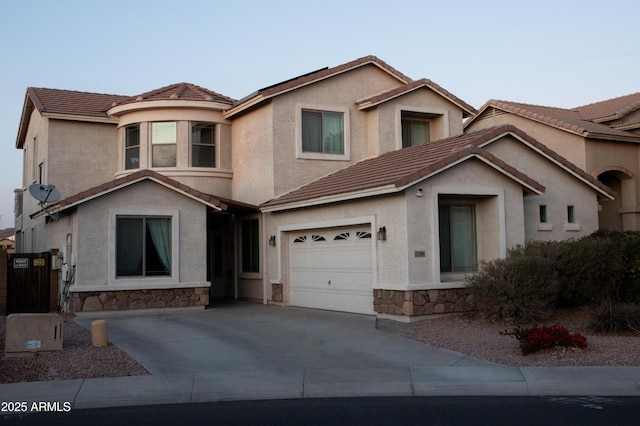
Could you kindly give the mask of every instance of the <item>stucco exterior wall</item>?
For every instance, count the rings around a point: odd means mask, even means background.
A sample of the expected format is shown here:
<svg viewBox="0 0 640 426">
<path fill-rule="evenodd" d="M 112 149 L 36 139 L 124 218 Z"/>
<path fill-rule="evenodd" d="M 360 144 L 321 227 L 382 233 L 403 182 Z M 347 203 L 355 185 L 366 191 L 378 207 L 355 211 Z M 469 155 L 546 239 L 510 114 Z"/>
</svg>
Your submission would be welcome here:
<svg viewBox="0 0 640 426">
<path fill-rule="evenodd" d="M 330 173 L 345 167 L 349 164 L 361 160 L 371 154 L 368 137 L 368 113 L 357 110 L 356 101 L 368 96 L 386 91 L 399 86 L 399 81 L 377 67 L 370 65 L 328 79 L 309 86 L 300 88 L 290 93 L 282 95 L 273 100 L 273 142 L 274 194 L 278 195 Z M 346 108 L 350 125 L 348 129 L 345 116 L 345 133 L 349 133 L 350 143 L 349 160 L 302 159 L 296 157 L 296 134 L 300 125 L 296 120 L 299 110 L 304 107 L 331 111 Z"/>
<path fill-rule="evenodd" d="M 46 165 L 47 171 L 47 183 L 54 184 L 61 193 L 63 198 L 76 194 L 84 190 L 104 183 L 114 179 L 114 175 L 117 169 L 117 159 L 118 151 L 116 126 L 112 124 L 103 124 L 56 120 L 49 120 L 48 156 Z"/>
<path fill-rule="evenodd" d="M 541 123 L 512 114 L 499 111 L 493 112 L 490 108 L 480 117 L 476 119 L 464 130 L 467 132 L 484 128 L 506 124 L 511 124 L 523 131 L 584 170 L 588 171 L 587 164 L 585 141 L 583 137 L 566 131 L 554 128 L 546 124 Z"/>
<path fill-rule="evenodd" d="M 201 204 L 153 182 L 146 181 L 133 185 L 78 206 L 78 228 L 76 232 L 81 238 L 76 245 L 77 260 L 76 283 L 71 290 L 76 291 L 129 290 L 137 288 L 189 287 L 204 286 L 206 281 L 206 207 Z M 127 214 L 148 215 L 170 214 L 171 209 L 178 209 L 179 231 L 179 275 L 177 285 L 166 285 L 153 283 L 161 282 L 163 278 L 145 278 L 144 283 L 137 286 L 121 286 L 109 284 L 110 260 L 115 252 L 115 229 L 110 229 L 110 211 L 118 211 Z"/>
<path fill-rule="evenodd" d="M 234 199 L 253 204 L 259 204 L 274 197 L 274 176 L 275 170 L 273 162 L 274 154 L 274 134 L 273 105 L 269 104 L 234 120 L 232 127 L 232 161 L 234 175 L 232 185 L 232 193 Z"/>
<path fill-rule="evenodd" d="M 402 148 L 401 117 L 401 111 L 406 111 L 436 114 L 441 116 L 431 119 L 430 128 L 430 137 L 432 141 L 462 134 L 463 128 L 462 110 L 455 105 L 429 89 L 419 89 L 380 105 L 371 114 L 378 113 L 379 127 L 379 133 L 375 139 L 379 143 L 376 154 L 391 151 Z"/>
<path fill-rule="evenodd" d="M 525 196 L 525 227 L 526 241 L 537 240 L 560 240 L 579 237 L 590 234 L 598 229 L 598 202 L 595 190 L 589 187 L 550 161 L 541 156 L 525 145 L 509 136 L 485 146 L 487 150 L 525 174 L 533 178 L 546 187 L 546 191 L 540 195 Z M 547 205 L 547 225 L 540 224 L 539 205 Z M 575 225 L 567 224 L 567 208 L 571 204 L 575 209 Z"/>
</svg>

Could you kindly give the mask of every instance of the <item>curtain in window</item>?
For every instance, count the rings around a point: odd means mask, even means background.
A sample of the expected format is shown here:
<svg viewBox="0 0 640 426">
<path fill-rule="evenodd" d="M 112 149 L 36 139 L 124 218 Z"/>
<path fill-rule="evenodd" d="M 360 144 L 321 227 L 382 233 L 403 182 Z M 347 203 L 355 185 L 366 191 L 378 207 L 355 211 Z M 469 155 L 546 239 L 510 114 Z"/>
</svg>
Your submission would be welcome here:
<svg viewBox="0 0 640 426">
<path fill-rule="evenodd" d="M 322 152 L 322 113 L 307 111 L 302 111 L 302 146 L 303 152 Z"/>
<path fill-rule="evenodd" d="M 411 124 L 411 145 L 414 146 L 421 145 L 429 142 L 429 123 L 420 121 L 412 121 Z"/>
<path fill-rule="evenodd" d="M 324 144 L 324 152 L 331 154 L 344 154 L 344 149 L 343 136 L 344 132 L 343 125 L 343 115 L 338 113 L 324 113 L 323 116 Z"/>
<path fill-rule="evenodd" d="M 142 218 L 118 218 L 116 228 L 116 276 L 141 276 L 143 273 L 143 235 Z"/>
<path fill-rule="evenodd" d="M 171 223 L 171 219 L 165 218 L 149 218 L 146 220 L 148 232 L 150 233 L 154 247 L 167 273 L 169 274 L 171 270 L 171 231 L 170 227 Z"/>
<path fill-rule="evenodd" d="M 451 252 L 453 271 L 458 272 L 471 272 L 475 270 L 477 261 L 476 248 L 475 217 L 473 205 L 461 205 L 457 206 L 453 205 L 450 208 Z"/>
</svg>

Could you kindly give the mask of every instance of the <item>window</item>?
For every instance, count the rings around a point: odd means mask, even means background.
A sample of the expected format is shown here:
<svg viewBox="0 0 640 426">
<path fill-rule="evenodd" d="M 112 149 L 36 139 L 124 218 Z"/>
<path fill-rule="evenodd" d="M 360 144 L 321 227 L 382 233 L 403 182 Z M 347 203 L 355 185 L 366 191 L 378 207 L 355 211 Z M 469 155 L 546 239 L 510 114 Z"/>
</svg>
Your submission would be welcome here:
<svg viewBox="0 0 640 426">
<path fill-rule="evenodd" d="M 258 219 L 250 219 L 242 222 L 242 268 L 243 272 L 259 272 L 259 262 L 260 258 L 259 253 L 259 223 Z"/>
<path fill-rule="evenodd" d="M 42 162 L 38 164 L 38 178 L 37 183 L 42 184 L 44 183 L 44 162 L 43 164 Z"/>
<path fill-rule="evenodd" d="M 474 272 L 477 268 L 477 250 L 475 216 L 475 205 L 455 205 L 439 204 L 439 211 L 440 255 L 440 264 L 441 272 Z"/>
<path fill-rule="evenodd" d="M 117 216 L 116 221 L 116 277 L 134 277 L 171 276 L 172 260 L 172 226 L 170 217 L 137 217 Z"/>
<path fill-rule="evenodd" d="M 152 159 L 152 167 L 176 167 L 176 162 L 177 127 L 177 122 L 156 122 L 151 125 Z"/>
<path fill-rule="evenodd" d="M 191 162 L 193 167 L 215 167 L 215 126 L 213 123 L 193 122 L 191 124 Z"/>
<path fill-rule="evenodd" d="M 567 207 L 567 222 L 570 223 L 575 223 L 575 210 L 574 206 L 570 205 L 568 206 Z"/>
<path fill-rule="evenodd" d="M 546 223 L 547 221 L 547 206 L 545 205 L 540 205 L 539 208 L 539 219 L 540 223 Z"/>
<path fill-rule="evenodd" d="M 430 141 L 430 130 L 428 121 L 415 119 L 408 119 L 402 118 L 402 147 L 405 148 L 425 144 Z"/>
<path fill-rule="evenodd" d="M 124 128 L 125 153 L 124 157 L 125 165 L 125 170 L 134 169 L 139 168 L 140 158 L 139 159 L 140 149 L 140 132 L 139 125 L 131 125 Z"/>
<path fill-rule="evenodd" d="M 345 152 L 344 127 L 344 114 L 337 112 L 329 112 L 306 110 L 302 110 L 302 151 L 305 152 L 331 154 L 343 155 Z"/>
</svg>

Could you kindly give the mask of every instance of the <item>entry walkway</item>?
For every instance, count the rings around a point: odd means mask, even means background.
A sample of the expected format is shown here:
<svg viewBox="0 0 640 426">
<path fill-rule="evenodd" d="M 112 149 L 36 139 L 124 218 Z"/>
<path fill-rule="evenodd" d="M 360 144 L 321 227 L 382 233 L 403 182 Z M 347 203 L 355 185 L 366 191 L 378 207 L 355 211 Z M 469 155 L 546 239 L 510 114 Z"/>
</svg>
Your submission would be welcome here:
<svg viewBox="0 0 640 426">
<path fill-rule="evenodd" d="M 289 307 L 269 306 L 239 302 L 205 310 L 164 313 L 122 313 L 78 317 L 75 321 L 88 328 L 93 319 L 106 319 L 109 340 L 145 366 L 152 374 L 144 376 L 27 383 L 0 385 L 0 398 L 4 401 L 70 401 L 75 408 L 253 399 L 382 396 L 443 395 L 541 395 L 640 396 L 640 367 L 508 367 L 476 359 L 460 353 L 437 348 L 375 328 L 375 317 Z"/>
</svg>

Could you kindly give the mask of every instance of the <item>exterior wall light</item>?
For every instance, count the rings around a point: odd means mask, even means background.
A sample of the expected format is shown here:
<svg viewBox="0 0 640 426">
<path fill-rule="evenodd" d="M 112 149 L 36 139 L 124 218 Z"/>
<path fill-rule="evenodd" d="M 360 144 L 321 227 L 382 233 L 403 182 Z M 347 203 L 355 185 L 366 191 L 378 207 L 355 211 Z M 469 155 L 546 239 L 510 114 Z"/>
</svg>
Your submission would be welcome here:
<svg viewBox="0 0 640 426">
<path fill-rule="evenodd" d="M 269 246 L 275 247 L 276 245 L 276 237 L 277 236 L 274 235 L 270 236 L 268 242 Z"/>
<path fill-rule="evenodd" d="M 421 187 L 417 188 L 416 193 L 416 197 L 423 197 L 424 195 L 423 189 L 424 188 Z"/>
<path fill-rule="evenodd" d="M 386 228 L 387 227 L 383 226 L 381 227 L 380 227 L 377 233 L 377 240 L 381 241 L 385 241 L 386 239 Z"/>
</svg>

